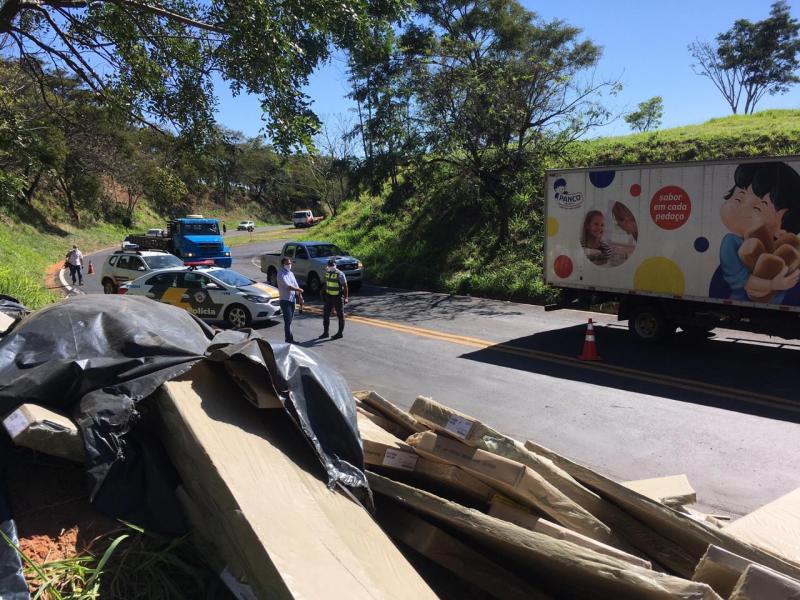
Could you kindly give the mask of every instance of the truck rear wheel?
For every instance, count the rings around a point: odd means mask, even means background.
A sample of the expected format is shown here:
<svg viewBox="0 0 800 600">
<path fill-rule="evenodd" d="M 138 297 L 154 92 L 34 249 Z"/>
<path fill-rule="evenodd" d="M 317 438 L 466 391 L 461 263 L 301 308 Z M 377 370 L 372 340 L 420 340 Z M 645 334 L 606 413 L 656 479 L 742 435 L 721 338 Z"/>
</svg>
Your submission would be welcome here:
<svg viewBox="0 0 800 600">
<path fill-rule="evenodd" d="M 267 279 L 268 283 L 274 287 L 277 287 L 277 270 L 273 267 L 269 267 L 267 273 Z"/>
<path fill-rule="evenodd" d="M 659 307 L 651 304 L 644 304 L 635 307 L 632 311 L 629 320 L 629 330 L 641 341 L 648 343 L 653 343 L 661 341 L 675 333 L 676 325 L 667 318 Z"/>
<path fill-rule="evenodd" d="M 307 280 L 307 284 L 309 291 L 313 294 L 319 294 L 321 290 L 321 282 L 319 276 L 315 273 L 311 272 L 308 276 Z"/>
</svg>

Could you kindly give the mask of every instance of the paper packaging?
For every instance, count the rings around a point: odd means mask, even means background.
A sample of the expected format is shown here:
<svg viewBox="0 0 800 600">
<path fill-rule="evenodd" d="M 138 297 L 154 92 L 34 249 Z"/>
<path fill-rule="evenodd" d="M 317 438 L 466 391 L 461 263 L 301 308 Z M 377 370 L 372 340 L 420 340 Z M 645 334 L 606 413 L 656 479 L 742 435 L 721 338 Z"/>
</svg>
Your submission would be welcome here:
<svg viewBox="0 0 800 600">
<path fill-rule="evenodd" d="M 535 442 L 529 440 L 525 443 L 527 448 L 552 460 L 581 482 L 599 491 L 659 534 L 650 540 L 650 545 L 642 548 L 651 557 L 685 577 L 691 577 L 698 563 L 710 544 L 717 545 L 758 563 L 790 576 L 800 575 L 800 566 L 796 563 L 788 561 L 747 542 L 743 542 L 732 535 L 726 533 L 727 528 L 719 530 L 645 497 L 630 489 Z M 686 562 L 695 557 L 690 567 Z"/>
<path fill-rule="evenodd" d="M 711 544 L 698 565 L 691 580 L 707 583 L 722 597 L 728 598 L 731 594 L 739 579 L 747 568 L 752 562 L 740 556 Z"/>
<path fill-rule="evenodd" d="M 800 563 L 800 488 L 799 488 L 767 504 L 724 527 L 723 531 L 743 541 L 748 542 L 797 563 Z"/>
<path fill-rule="evenodd" d="M 673 507 L 696 503 L 696 493 L 685 475 L 675 475 L 624 482 L 622 485 L 658 502 Z"/>
<path fill-rule="evenodd" d="M 541 511 L 560 524 L 603 542 L 612 542 L 613 536 L 608 528 L 525 465 L 479 449 L 470 447 L 450 438 L 430 432 L 416 434 L 408 439 L 409 444 L 420 454 L 427 458 L 447 461 L 460 467 L 518 502 Z"/>
<path fill-rule="evenodd" d="M 526 529 L 544 534 L 554 538 L 570 542 L 585 548 L 591 549 L 599 553 L 614 557 L 644 568 L 651 568 L 650 562 L 588 537 L 534 515 L 524 507 L 499 495 L 492 497 L 488 513 L 489 515 L 517 525 Z"/>
<path fill-rule="evenodd" d="M 577 598 L 591 600 L 619 600 L 628 599 L 657 600 L 720 600 L 719 596 L 705 584 L 689 581 L 653 570 L 646 569 L 540 533 L 531 531 L 438 497 L 434 495 L 368 472 L 368 480 L 373 491 L 437 524 L 446 523 L 450 529 L 458 531 L 460 539 L 468 539 L 482 549 L 482 553 L 500 565 L 516 565 L 520 573 L 556 598 Z"/>
<path fill-rule="evenodd" d="M 415 418 L 378 394 L 373 391 L 358 391 L 354 393 L 354 397 L 376 411 L 403 428 L 405 433 L 404 437 L 427 429 L 424 425 L 420 424 Z"/>
<path fill-rule="evenodd" d="M 364 460 L 366 464 L 390 467 L 409 471 L 413 471 L 419 458 L 411 447 L 377 425 L 362 412 L 358 410 L 357 415 L 358 426 L 364 449 Z"/>
<path fill-rule="evenodd" d="M 324 470 L 309 445 L 283 411 L 264 411 L 230 396 L 232 381 L 225 373 L 202 360 L 185 375 L 164 384 L 155 404 L 163 422 L 162 440 L 186 490 L 207 519 L 193 525 L 214 531 L 221 560 L 236 574 L 243 573 L 257 598 L 284 599 L 298 598 L 414 600 L 432 599 L 436 596 L 364 508 L 342 493 L 328 488 Z"/>
<path fill-rule="evenodd" d="M 730 596 L 730 600 L 797 600 L 800 596 L 800 581 L 783 576 L 754 564 L 747 567 Z"/>
<path fill-rule="evenodd" d="M 15 319 L 14 319 L 5 313 L 0 311 L 0 335 L 6 332 L 15 323 Z"/>
<path fill-rule="evenodd" d="M 16 445 L 29 448 L 50 455 L 82 463 L 84 459 L 84 448 L 83 439 L 76 425 L 67 417 L 46 408 L 33 404 L 23 404 L 3 419 L 3 426 Z"/>
</svg>

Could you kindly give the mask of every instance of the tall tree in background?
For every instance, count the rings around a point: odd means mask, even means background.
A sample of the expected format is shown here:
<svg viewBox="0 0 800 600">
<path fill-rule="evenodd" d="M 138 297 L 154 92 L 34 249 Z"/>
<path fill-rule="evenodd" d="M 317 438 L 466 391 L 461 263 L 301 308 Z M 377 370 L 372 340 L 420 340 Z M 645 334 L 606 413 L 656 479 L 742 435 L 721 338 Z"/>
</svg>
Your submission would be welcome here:
<svg viewBox="0 0 800 600">
<path fill-rule="evenodd" d="M 697 41 L 689 45 L 689 51 L 697 62 L 693 67 L 697 73 L 710 79 L 723 96 L 734 114 L 737 114 L 742 101 L 744 114 L 752 114 L 758 102 L 768 93 L 772 95 L 783 93 L 800 80 L 795 73 L 799 67 L 798 56 L 800 49 L 800 23 L 791 17 L 787 3 L 782 0 L 772 4 L 769 18 L 754 23 L 745 19 L 737 20 L 731 29 L 717 36 L 715 44 Z"/>
<path fill-rule="evenodd" d="M 639 103 L 637 110 L 627 114 L 624 117 L 625 122 L 629 124 L 632 129 L 642 132 L 648 131 L 651 129 L 656 129 L 661 125 L 661 121 L 663 114 L 663 98 L 660 96 L 656 96 L 648 100 Z"/>
<path fill-rule="evenodd" d="M 419 147 L 419 140 L 411 117 L 413 64 L 402 51 L 402 44 L 391 29 L 376 29 L 372 40 L 350 55 L 349 77 L 352 88 L 349 97 L 355 101 L 358 120 L 350 133 L 351 137 L 361 140 L 366 169 L 376 184 L 388 177 L 395 187 L 398 182 L 399 165 L 406 163 Z"/>
<path fill-rule="evenodd" d="M 0 40 L 4 57 L 19 58 L 28 63 L 31 76 L 41 80 L 49 67 L 71 72 L 103 102 L 127 109 L 136 120 L 167 125 L 190 135 L 196 143 L 203 143 L 212 130 L 215 104 L 212 79 L 216 73 L 230 84 L 235 94 L 243 91 L 259 96 L 266 116 L 267 130 L 276 145 L 284 149 L 309 144 L 319 124 L 302 89 L 314 68 L 328 57 L 332 45 L 355 49 L 368 37 L 375 24 L 394 17 L 402 8 L 404 0 L 344 0 L 332 3 L 325 0 L 304 0 L 300 2 L 264 2 L 260 0 L 161 0 L 153 3 L 136 0 L 0 0 Z"/>
<path fill-rule="evenodd" d="M 421 129 L 427 150 L 426 161 L 436 161 L 450 166 L 454 177 L 475 183 L 481 199 L 491 202 L 497 216 L 498 245 L 508 238 L 513 196 L 533 157 L 556 150 L 606 119 L 609 114 L 596 102 L 598 91 L 612 83 L 581 80 L 580 74 L 596 65 L 601 50 L 589 41 L 580 40 L 580 30 L 559 21 L 543 22 L 514 0 L 420 0 L 417 5 L 419 19 L 407 27 L 403 39 L 406 52 L 415 54 L 414 95 L 418 110 L 415 119 Z"/>
</svg>

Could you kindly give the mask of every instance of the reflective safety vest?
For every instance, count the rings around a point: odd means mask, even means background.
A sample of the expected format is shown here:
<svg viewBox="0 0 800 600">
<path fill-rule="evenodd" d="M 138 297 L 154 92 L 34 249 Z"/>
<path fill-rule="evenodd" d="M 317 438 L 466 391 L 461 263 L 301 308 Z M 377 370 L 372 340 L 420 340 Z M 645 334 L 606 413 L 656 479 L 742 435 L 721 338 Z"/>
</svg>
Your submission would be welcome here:
<svg viewBox="0 0 800 600">
<path fill-rule="evenodd" d="M 340 294 L 339 271 L 326 271 L 325 276 L 326 290 L 326 294 L 332 296 L 339 296 Z"/>
</svg>

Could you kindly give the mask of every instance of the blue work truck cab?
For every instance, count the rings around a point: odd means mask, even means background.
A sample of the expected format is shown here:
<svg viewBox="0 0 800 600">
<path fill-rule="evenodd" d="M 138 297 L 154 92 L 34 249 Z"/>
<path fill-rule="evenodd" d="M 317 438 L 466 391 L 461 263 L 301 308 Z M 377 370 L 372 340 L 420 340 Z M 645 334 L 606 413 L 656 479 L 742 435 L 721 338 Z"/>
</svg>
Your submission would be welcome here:
<svg viewBox="0 0 800 600">
<path fill-rule="evenodd" d="M 125 238 L 127 242 L 135 244 L 144 249 L 160 249 L 165 250 L 177 256 L 186 262 L 206 260 L 213 260 L 216 266 L 228 268 L 232 265 L 230 250 L 224 243 L 220 230 L 219 222 L 215 219 L 196 217 L 177 218 L 168 223 L 167 229 L 163 236 L 132 235 Z"/>
</svg>

